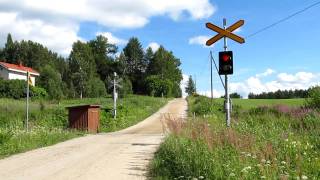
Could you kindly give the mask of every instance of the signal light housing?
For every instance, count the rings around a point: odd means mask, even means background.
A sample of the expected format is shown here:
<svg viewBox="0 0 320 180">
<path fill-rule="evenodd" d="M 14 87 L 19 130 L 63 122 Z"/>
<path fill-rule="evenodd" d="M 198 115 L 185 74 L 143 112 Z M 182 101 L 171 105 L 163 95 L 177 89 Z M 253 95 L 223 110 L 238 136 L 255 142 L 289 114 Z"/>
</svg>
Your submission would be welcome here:
<svg viewBox="0 0 320 180">
<path fill-rule="evenodd" d="M 224 75 L 233 74 L 233 52 L 231 51 L 221 51 L 223 52 L 219 52 L 219 75 Z"/>
</svg>

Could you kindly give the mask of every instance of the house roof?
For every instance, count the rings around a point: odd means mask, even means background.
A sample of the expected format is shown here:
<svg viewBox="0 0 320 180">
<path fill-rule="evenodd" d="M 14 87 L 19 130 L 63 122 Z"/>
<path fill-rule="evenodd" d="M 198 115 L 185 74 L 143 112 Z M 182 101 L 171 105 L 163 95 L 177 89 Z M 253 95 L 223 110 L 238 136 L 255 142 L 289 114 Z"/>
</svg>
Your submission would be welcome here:
<svg viewBox="0 0 320 180">
<path fill-rule="evenodd" d="M 39 76 L 40 75 L 39 72 L 38 72 L 35 70 L 29 67 L 23 66 L 22 64 L 16 65 L 17 64 L 12 64 L 4 62 L 0 62 L 0 65 L 9 70 L 21 72 L 25 73 L 30 72 L 31 74 Z"/>
</svg>

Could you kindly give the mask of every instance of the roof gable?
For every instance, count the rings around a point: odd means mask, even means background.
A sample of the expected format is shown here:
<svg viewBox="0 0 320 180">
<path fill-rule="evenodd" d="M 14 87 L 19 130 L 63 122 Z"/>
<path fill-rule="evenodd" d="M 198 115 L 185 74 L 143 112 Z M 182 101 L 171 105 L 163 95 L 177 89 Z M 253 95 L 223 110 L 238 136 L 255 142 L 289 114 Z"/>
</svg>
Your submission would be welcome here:
<svg viewBox="0 0 320 180">
<path fill-rule="evenodd" d="M 26 73 L 29 72 L 35 75 L 39 75 L 39 73 L 35 70 L 29 67 L 23 66 L 21 63 L 20 65 L 12 64 L 4 62 L 0 62 L 0 65 L 9 70 L 18 71 Z"/>
</svg>

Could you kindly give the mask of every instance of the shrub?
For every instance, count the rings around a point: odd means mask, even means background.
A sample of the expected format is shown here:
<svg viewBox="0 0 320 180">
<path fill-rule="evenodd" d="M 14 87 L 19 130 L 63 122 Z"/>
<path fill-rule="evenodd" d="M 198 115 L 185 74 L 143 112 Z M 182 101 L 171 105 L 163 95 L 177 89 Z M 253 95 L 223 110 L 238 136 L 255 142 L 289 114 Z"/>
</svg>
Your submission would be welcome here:
<svg viewBox="0 0 320 180">
<path fill-rule="evenodd" d="M 22 80 L 0 80 L 0 98 L 12 98 L 17 99 L 25 97 L 26 83 L 26 81 Z"/>
<path fill-rule="evenodd" d="M 45 89 L 40 87 L 35 86 L 31 86 L 33 87 L 30 87 L 30 96 L 37 99 L 46 99 L 48 96 L 48 94 Z"/>
<path fill-rule="evenodd" d="M 306 101 L 307 106 L 315 108 L 320 108 L 320 86 L 316 86 L 311 88 L 310 88 L 308 92 L 308 99 Z"/>
</svg>

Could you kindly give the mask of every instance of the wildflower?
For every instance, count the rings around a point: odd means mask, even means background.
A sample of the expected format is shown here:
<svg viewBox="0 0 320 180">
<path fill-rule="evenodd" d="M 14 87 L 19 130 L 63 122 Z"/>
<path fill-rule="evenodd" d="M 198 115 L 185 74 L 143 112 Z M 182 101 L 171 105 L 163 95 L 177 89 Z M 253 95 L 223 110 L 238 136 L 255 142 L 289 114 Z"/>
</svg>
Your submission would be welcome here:
<svg viewBox="0 0 320 180">
<path fill-rule="evenodd" d="M 255 165 L 258 167 L 259 167 L 263 166 L 260 164 Z"/>
<path fill-rule="evenodd" d="M 268 164 L 272 163 L 268 160 L 265 162 Z"/>
<path fill-rule="evenodd" d="M 266 179 L 266 176 L 261 176 L 261 179 Z"/>
<path fill-rule="evenodd" d="M 307 176 L 303 175 L 300 177 L 304 180 L 307 180 L 309 178 Z"/>
<path fill-rule="evenodd" d="M 288 142 L 288 139 L 285 139 L 286 142 Z"/>
<path fill-rule="evenodd" d="M 249 153 L 245 155 L 248 157 L 251 157 L 251 154 Z"/>
<path fill-rule="evenodd" d="M 285 161 L 281 161 L 281 164 L 285 165 L 287 163 Z"/>
<path fill-rule="evenodd" d="M 204 179 L 204 176 L 199 176 L 199 179 Z"/>
<path fill-rule="evenodd" d="M 264 159 L 262 159 L 261 162 L 264 163 L 267 161 Z"/>
<path fill-rule="evenodd" d="M 241 172 L 246 173 L 249 171 L 247 170 L 251 170 L 251 166 L 248 166 L 244 168 L 241 170 Z"/>
<path fill-rule="evenodd" d="M 253 155 L 252 158 L 255 159 L 258 157 L 255 155 Z"/>
<path fill-rule="evenodd" d="M 230 175 L 228 176 L 234 177 L 236 175 L 234 173 L 230 173 Z"/>
<path fill-rule="evenodd" d="M 194 178 L 196 177 L 192 178 L 192 180 L 198 180 L 198 178 Z"/>
</svg>

